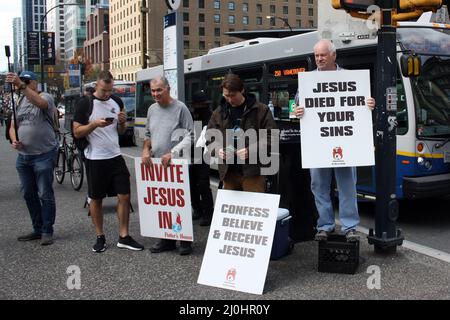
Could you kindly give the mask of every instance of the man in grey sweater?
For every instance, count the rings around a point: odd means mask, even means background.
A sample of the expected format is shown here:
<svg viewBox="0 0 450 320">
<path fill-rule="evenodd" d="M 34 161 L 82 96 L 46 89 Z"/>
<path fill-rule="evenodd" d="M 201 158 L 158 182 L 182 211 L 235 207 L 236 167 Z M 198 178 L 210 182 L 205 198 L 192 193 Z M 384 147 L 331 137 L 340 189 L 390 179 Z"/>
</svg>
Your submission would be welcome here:
<svg viewBox="0 0 450 320">
<path fill-rule="evenodd" d="M 189 159 L 189 155 L 192 142 L 193 124 L 193 120 L 189 110 L 184 103 L 175 99 L 170 96 L 170 87 L 166 77 L 160 76 L 150 80 L 151 92 L 155 103 L 150 106 L 148 110 L 146 126 L 146 136 L 143 147 L 142 156 L 142 162 L 147 165 L 151 165 L 151 158 L 161 158 L 163 166 L 168 166 L 172 158 L 182 157 Z M 150 250 L 155 253 L 176 249 L 176 240 L 160 239 Z M 192 251 L 191 242 L 185 241 L 180 241 L 180 246 L 179 251 L 180 255 L 189 255 Z M 183 139 L 179 141 L 179 130 L 184 130 Z"/>
</svg>

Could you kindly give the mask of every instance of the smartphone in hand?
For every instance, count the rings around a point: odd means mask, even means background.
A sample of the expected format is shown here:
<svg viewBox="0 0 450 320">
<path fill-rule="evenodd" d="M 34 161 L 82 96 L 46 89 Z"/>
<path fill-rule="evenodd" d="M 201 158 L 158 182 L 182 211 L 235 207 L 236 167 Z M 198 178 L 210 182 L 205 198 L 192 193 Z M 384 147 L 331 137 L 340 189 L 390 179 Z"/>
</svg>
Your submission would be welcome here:
<svg viewBox="0 0 450 320">
<path fill-rule="evenodd" d="M 109 117 L 105 118 L 105 121 L 109 122 L 113 122 L 114 120 L 114 118 L 112 117 Z"/>
</svg>

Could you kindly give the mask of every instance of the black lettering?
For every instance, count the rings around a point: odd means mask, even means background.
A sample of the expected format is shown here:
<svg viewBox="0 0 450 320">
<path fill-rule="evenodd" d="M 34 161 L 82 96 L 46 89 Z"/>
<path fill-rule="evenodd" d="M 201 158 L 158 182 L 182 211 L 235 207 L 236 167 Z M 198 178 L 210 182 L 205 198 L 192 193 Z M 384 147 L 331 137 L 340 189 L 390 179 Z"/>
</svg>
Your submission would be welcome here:
<svg viewBox="0 0 450 320">
<path fill-rule="evenodd" d="M 345 132 L 345 136 L 353 136 L 353 127 L 351 126 L 347 126 L 345 127 L 344 128 Z"/>
<path fill-rule="evenodd" d="M 354 81 L 350 81 L 352 82 L 348 82 L 348 90 L 349 92 L 353 92 L 356 91 L 356 82 Z"/>
<path fill-rule="evenodd" d="M 322 127 L 321 129 L 320 127 L 320 131 L 323 133 L 321 133 L 321 137 L 329 137 L 330 135 L 328 129 L 330 128 L 326 127 Z"/>
<path fill-rule="evenodd" d="M 314 99 L 312 98 L 306 98 L 305 101 L 305 108 L 313 108 L 314 106 Z"/>
<path fill-rule="evenodd" d="M 319 112 L 316 114 L 318 114 L 320 121 L 320 122 L 324 122 L 326 114 L 325 112 Z"/>
<path fill-rule="evenodd" d="M 321 83 L 317 83 L 317 87 L 313 89 L 313 92 L 316 93 L 320 93 L 321 91 L 321 85 L 322 85 Z"/>
<path fill-rule="evenodd" d="M 338 88 L 337 90 L 337 84 L 336 82 L 332 82 L 330 83 L 329 84 L 330 88 L 329 92 L 337 92 Z"/>
</svg>

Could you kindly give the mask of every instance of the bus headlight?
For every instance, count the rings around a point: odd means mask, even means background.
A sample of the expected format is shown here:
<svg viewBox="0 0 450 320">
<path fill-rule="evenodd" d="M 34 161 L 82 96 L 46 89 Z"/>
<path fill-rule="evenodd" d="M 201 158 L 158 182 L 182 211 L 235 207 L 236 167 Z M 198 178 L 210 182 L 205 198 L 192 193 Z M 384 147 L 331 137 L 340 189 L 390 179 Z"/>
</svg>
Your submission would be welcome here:
<svg viewBox="0 0 450 320">
<path fill-rule="evenodd" d="M 420 157 L 417 158 L 417 163 L 422 166 L 426 168 L 424 169 L 430 170 L 432 166 L 432 165 L 431 161 L 427 160 L 424 159 L 426 158 Z"/>
</svg>

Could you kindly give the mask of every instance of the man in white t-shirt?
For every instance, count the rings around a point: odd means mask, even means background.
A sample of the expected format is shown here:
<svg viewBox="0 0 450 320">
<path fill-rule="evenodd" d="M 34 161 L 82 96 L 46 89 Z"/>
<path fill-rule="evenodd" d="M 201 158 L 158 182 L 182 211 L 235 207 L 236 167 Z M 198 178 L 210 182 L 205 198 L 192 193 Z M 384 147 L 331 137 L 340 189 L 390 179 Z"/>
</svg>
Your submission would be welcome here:
<svg viewBox="0 0 450 320">
<path fill-rule="evenodd" d="M 122 156 L 118 140 L 118 134 L 126 131 L 126 114 L 123 110 L 124 106 L 122 100 L 112 94 L 114 82 L 111 72 L 101 71 L 98 76 L 95 91 L 92 97 L 83 97 L 78 101 L 74 117 L 73 128 L 74 137 L 78 139 L 86 137 L 89 143 L 84 152 L 88 186 L 88 194 L 91 199 L 90 212 L 97 236 L 97 240 L 92 250 L 96 252 L 102 252 L 106 250 L 106 241 L 103 228 L 102 200 L 107 196 L 117 196 L 118 200 L 117 209 L 119 224 L 119 239 L 116 247 L 139 251 L 145 248 L 135 241 L 128 233 L 130 202 L 130 174 Z"/>
</svg>

